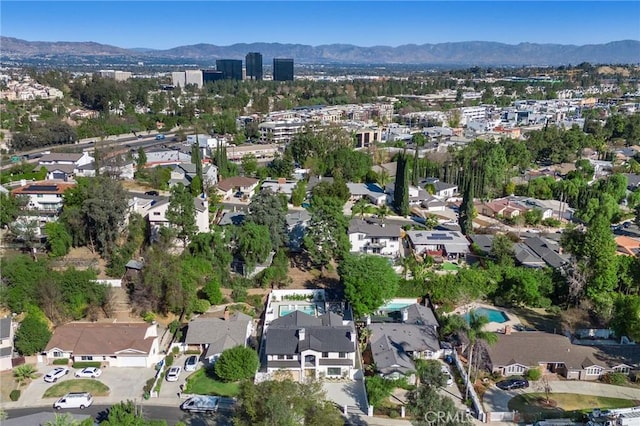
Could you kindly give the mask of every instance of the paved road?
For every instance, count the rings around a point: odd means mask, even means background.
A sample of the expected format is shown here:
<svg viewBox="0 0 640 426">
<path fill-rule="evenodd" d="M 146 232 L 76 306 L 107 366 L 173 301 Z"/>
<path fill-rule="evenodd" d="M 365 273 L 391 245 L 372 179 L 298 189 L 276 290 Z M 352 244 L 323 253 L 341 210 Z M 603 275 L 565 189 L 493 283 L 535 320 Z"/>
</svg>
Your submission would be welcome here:
<svg viewBox="0 0 640 426">
<path fill-rule="evenodd" d="M 600 383 L 579 381 L 551 381 L 552 392 L 559 393 L 571 393 L 587 395 L 601 396 L 628 399 L 640 400 L 640 389 L 621 386 L 608 385 Z M 530 387 L 526 389 L 511 391 L 503 391 L 494 386 L 485 392 L 483 402 L 486 410 L 490 412 L 502 412 L 509 411 L 508 406 L 509 400 L 518 395 L 524 393 L 538 392 L 534 383 Z"/>
</svg>

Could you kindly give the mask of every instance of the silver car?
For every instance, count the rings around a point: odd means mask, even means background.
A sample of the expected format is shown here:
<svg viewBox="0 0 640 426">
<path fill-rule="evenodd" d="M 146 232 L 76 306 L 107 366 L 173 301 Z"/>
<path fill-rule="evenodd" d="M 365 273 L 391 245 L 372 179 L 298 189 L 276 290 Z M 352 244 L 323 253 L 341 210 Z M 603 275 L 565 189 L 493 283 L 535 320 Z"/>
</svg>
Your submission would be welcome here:
<svg viewBox="0 0 640 426">
<path fill-rule="evenodd" d="M 47 373 L 44 377 L 44 381 L 49 383 L 53 383 L 57 382 L 58 379 L 63 377 L 69 373 L 70 372 L 69 368 L 65 367 L 57 367 L 59 368 L 55 368 Z"/>
</svg>

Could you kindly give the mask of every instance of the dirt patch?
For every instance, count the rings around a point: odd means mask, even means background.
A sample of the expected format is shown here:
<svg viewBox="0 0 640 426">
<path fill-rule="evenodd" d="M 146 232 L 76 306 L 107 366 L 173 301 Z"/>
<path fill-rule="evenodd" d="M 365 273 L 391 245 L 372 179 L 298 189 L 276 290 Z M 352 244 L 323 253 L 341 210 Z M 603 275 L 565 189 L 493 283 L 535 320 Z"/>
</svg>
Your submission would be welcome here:
<svg viewBox="0 0 640 426">
<path fill-rule="evenodd" d="M 54 269 L 59 270 L 65 269 L 72 266 L 79 270 L 85 270 L 91 268 L 95 269 L 98 275 L 97 279 L 106 279 L 110 278 L 105 273 L 107 265 L 106 261 L 100 257 L 98 253 L 92 253 L 90 249 L 86 247 L 77 247 L 71 249 L 67 255 L 51 262 Z"/>
<path fill-rule="evenodd" d="M 577 308 L 570 308 L 561 312 L 560 316 L 562 325 L 564 329 L 573 332 L 577 329 L 582 328 L 602 328 L 603 324 L 598 321 L 590 312 L 588 309 L 581 307 Z"/>
<path fill-rule="evenodd" d="M 13 375 L 12 371 L 6 371 L 1 373 L 0 374 L 0 402 L 4 403 L 10 401 L 9 395 L 12 390 L 16 389 L 16 384 Z"/>
<path fill-rule="evenodd" d="M 524 326 L 535 329 L 535 330 L 544 331 L 551 333 L 558 332 L 558 333 L 562 331 L 562 322 L 559 315 L 548 313 L 545 309 L 535 308 L 510 308 L 511 311 L 518 316 Z"/>
</svg>

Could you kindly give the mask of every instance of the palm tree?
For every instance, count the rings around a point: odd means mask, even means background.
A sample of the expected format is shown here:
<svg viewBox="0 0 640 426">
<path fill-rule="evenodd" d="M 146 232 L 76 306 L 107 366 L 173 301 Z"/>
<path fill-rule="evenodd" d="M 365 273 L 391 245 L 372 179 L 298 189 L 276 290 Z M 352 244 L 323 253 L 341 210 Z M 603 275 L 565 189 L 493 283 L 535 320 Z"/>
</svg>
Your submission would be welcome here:
<svg viewBox="0 0 640 426">
<path fill-rule="evenodd" d="M 76 421 L 69 413 L 59 414 L 56 413 L 54 419 L 49 421 L 45 423 L 45 426 L 76 426 L 80 425 L 80 422 Z"/>
<path fill-rule="evenodd" d="M 390 211 L 389 207 L 385 204 L 384 204 L 377 209 L 377 214 L 380 219 L 381 224 L 385 223 L 384 222 L 384 218 L 389 215 Z"/>
<path fill-rule="evenodd" d="M 36 377 L 37 370 L 33 365 L 26 364 L 19 366 L 14 370 L 13 375 L 17 382 L 19 387 L 23 383 Z"/>
<path fill-rule="evenodd" d="M 366 199 L 362 198 L 358 200 L 357 200 L 351 209 L 352 213 L 352 217 L 356 215 L 356 214 L 360 216 L 360 219 L 363 219 L 364 215 L 367 211 L 368 205 L 369 207 L 369 203 Z"/>
<path fill-rule="evenodd" d="M 478 314 L 472 309 L 469 313 L 468 324 L 466 327 L 466 332 L 469 343 L 468 372 L 468 377 L 465 395 L 465 399 L 468 398 L 470 386 L 471 386 L 471 370 L 473 353 L 477 342 L 481 340 L 491 345 L 497 341 L 497 337 L 496 333 L 484 331 L 484 327 L 490 322 L 487 316 Z"/>
</svg>

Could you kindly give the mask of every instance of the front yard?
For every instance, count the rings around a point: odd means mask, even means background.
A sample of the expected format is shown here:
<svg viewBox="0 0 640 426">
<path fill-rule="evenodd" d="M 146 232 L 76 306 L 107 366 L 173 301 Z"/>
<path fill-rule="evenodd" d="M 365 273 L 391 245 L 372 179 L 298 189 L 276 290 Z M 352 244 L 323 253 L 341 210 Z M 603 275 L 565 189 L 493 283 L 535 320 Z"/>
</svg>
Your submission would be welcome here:
<svg viewBox="0 0 640 426">
<path fill-rule="evenodd" d="M 188 394 L 209 395 L 215 395 L 229 397 L 234 397 L 238 395 L 239 391 L 239 382 L 233 382 L 228 383 L 220 381 L 216 378 L 214 373 L 209 369 L 202 368 L 191 375 L 187 378 L 187 383 L 184 392 Z"/>
<path fill-rule="evenodd" d="M 627 408 L 638 405 L 639 401 L 627 399 L 567 393 L 550 393 L 551 404 L 545 404 L 545 393 L 527 393 L 516 396 L 509 401 L 508 405 L 510 412 L 514 410 L 522 413 L 526 421 L 532 421 L 537 419 L 548 418 L 569 417 L 581 420 L 582 415 L 597 407 L 603 409 Z"/>
<path fill-rule="evenodd" d="M 110 388 L 98 380 L 88 379 L 72 379 L 63 381 L 52 386 L 44 393 L 43 398 L 61 397 L 70 392 L 88 392 L 92 394 L 92 396 L 108 396 L 110 392 Z"/>
</svg>

